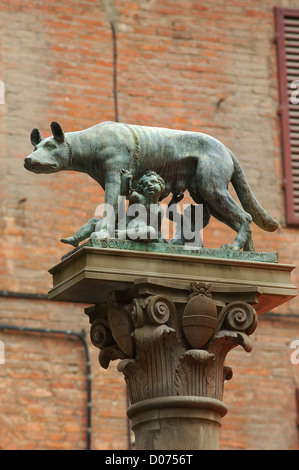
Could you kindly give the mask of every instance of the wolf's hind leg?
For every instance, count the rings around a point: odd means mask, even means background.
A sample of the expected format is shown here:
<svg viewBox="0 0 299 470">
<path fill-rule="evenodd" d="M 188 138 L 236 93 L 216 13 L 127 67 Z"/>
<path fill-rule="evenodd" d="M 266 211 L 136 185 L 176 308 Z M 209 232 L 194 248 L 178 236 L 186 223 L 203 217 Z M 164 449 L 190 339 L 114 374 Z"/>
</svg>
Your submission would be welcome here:
<svg viewBox="0 0 299 470">
<path fill-rule="evenodd" d="M 243 248 L 246 250 L 252 251 L 253 243 L 252 245 L 251 228 L 252 217 L 241 208 L 237 204 L 227 190 L 220 190 L 216 188 L 212 192 L 208 189 L 204 191 L 203 198 L 207 201 L 213 216 L 235 230 L 237 234 L 232 244 L 226 244 L 221 247 L 225 249 L 236 250 L 240 250 Z"/>
</svg>

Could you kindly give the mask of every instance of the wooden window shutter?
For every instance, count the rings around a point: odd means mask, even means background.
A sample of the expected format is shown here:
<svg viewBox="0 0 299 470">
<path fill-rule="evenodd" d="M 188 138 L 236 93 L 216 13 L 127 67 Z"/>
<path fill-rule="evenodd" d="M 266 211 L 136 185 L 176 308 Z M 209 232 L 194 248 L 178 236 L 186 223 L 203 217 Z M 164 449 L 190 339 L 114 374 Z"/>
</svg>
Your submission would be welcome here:
<svg viewBox="0 0 299 470">
<path fill-rule="evenodd" d="M 278 62 L 281 124 L 285 186 L 286 216 L 287 225 L 299 225 L 299 9 L 290 9 L 275 7 Z"/>
</svg>

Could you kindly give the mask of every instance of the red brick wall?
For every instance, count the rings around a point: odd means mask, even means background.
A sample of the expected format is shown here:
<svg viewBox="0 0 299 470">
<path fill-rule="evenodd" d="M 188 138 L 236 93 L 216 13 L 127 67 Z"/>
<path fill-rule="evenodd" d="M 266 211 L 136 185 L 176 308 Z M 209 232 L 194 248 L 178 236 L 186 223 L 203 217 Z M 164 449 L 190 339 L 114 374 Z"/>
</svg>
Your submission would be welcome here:
<svg viewBox="0 0 299 470">
<path fill-rule="evenodd" d="M 96 207 L 103 199 L 103 193 L 95 182 L 85 175 L 72 172 L 38 176 L 23 170 L 23 159 L 32 149 L 29 139 L 31 129 L 38 126 L 45 135 L 50 135 L 50 122 L 57 119 L 66 131 L 83 129 L 102 121 L 115 119 L 113 92 L 113 47 L 110 20 L 115 19 L 117 27 L 119 119 L 124 122 L 193 130 L 209 133 L 225 143 L 239 158 L 258 199 L 280 223 L 279 231 L 269 234 L 254 228 L 254 238 L 257 251 L 279 251 L 282 262 L 298 264 L 297 250 L 299 231 L 285 226 L 285 219 L 278 105 L 277 66 L 273 7 L 277 5 L 299 8 L 298 0 L 240 0 L 200 2 L 193 0 L 141 0 L 137 1 L 63 0 L 40 1 L 2 0 L 0 7 L 0 78 L 6 85 L 5 105 L 0 105 L 0 291 L 47 293 L 52 284 L 48 271 L 67 250 L 59 241 L 61 237 L 70 235 L 93 215 Z M 81 342 L 73 338 L 38 334 L 33 335 L 0 331 L 0 338 L 5 344 L 6 364 L 0 366 L 0 415 L 2 448 L 84 448 L 86 443 L 85 428 L 85 361 Z M 221 443 L 224 448 L 296 448 L 298 441 L 294 395 L 295 388 L 294 367 L 290 362 L 290 342 L 299 337 L 298 316 L 299 300 L 295 299 L 277 309 L 277 313 L 293 315 L 294 317 L 261 320 L 256 334 L 252 353 L 233 351 L 228 358 L 228 364 L 233 366 L 234 378 L 226 386 L 225 398 L 230 411 L 223 421 Z M 124 382 L 114 365 L 106 372 L 97 365 L 97 352 L 90 346 L 92 361 L 92 446 L 96 449 L 127 449 L 126 394 Z M 85 330 L 88 338 L 88 321 L 83 312 L 84 306 L 43 301 L 0 297 L 0 323 L 39 328 Z M 230 230 L 213 220 L 204 233 L 204 243 L 215 248 L 234 237 Z M 298 282 L 295 269 L 293 281 Z"/>
<path fill-rule="evenodd" d="M 258 328 L 252 337 L 254 342 L 252 352 L 246 354 L 239 346 L 227 356 L 227 364 L 233 368 L 233 379 L 225 384 L 224 401 L 227 405 L 229 410 L 227 415 L 223 420 L 221 432 L 221 448 L 226 449 L 275 450 L 298 449 L 298 431 L 296 424 L 297 411 L 295 396 L 295 390 L 299 385 L 298 377 L 295 381 L 299 365 L 291 365 L 291 354 L 294 350 L 290 348 L 294 337 L 298 338 L 298 318 L 287 318 L 283 319 L 274 315 L 268 314 L 259 320 Z"/>
</svg>

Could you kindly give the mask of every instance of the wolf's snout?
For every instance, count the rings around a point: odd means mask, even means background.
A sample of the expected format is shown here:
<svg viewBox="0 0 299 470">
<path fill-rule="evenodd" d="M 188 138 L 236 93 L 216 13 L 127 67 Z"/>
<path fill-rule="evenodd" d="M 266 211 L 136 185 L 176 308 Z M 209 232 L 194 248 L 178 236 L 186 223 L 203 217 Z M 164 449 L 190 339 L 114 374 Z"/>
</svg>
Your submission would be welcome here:
<svg viewBox="0 0 299 470">
<path fill-rule="evenodd" d="M 24 166 L 27 170 L 28 169 L 30 168 L 32 164 L 32 160 L 31 157 L 26 157 L 24 161 Z"/>
<path fill-rule="evenodd" d="M 41 166 L 40 162 L 29 156 L 30 157 L 26 157 L 24 161 L 24 165 L 25 169 L 29 170 L 30 171 L 35 171 L 41 169 L 42 165 Z"/>
<path fill-rule="evenodd" d="M 52 173 L 58 170 L 58 166 L 56 162 L 48 161 L 42 161 L 34 156 L 29 156 L 25 158 L 24 162 L 24 166 L 26 170 L 36 173 Z"/>
</svg>

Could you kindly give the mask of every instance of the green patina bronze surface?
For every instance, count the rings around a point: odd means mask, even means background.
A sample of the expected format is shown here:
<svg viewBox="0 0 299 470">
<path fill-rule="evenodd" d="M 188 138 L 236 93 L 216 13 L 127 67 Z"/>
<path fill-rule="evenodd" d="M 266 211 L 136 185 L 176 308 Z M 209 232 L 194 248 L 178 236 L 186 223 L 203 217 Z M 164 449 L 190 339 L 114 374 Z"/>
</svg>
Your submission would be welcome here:
<svg viewBox="0 0 299 470">
<path fill-rule="evenodd" d="M 51 127 L 53 136 L 44 139 L 38 129 L 31 131 L 31 141 L 35 149 L 25 160 L 25 169 L 37 173 L 51 173 L 63 170 L 71 170 L 86 173 L 100 184 L 105 191 L 105 203 L 115 208 L 113 215 L 107 214 L 103 219 L 97 238 L 104 239 L 112 237 L 118 210 L 118 198 L 121 192 L 121 169 L 132 173 L 132 188 L 136 188 L 136 184 L 148 170 L 156 172 L 165 182 L 165 187 L 160 196 L 160 202 L 170 193 L 176 198 L 188 191 L 196 204 L 202 204 L 205 209 L 205 218 L 208 222 L 210 214 L 233 229 L 237 234 L 233 242 L 224 244 L 221 248 L 232 251 L 254 251 L 251 233 L 251 225 L 252 221 L 262 229 L 268 231 L 275 231 L 279 224 L 257 201 L 247 181 L 238 159 L 225 145 L 211 136 L 201 133 L 153 127 L 148 127 L 111 122 L 105 122 L 84 130 L 64 134 L 63 130 L 57 122 L 52 122 Z M 242 207 L 237 204 L 228 191 L 229 182 L 233 185 Z"/>
<path fill-rule="evenodd" d="M 90 246 L 105 249 L 112 249 L 134 251 L 141 251 L 171 254 L 177 255 L 201 257 L 209 257 L 225 259 L 231 259 L 249 261 L 273 263 L 279 263 L 279 254 L 275 252 L 254 252 L 238 251 L 240 252 L 222 249 L 215 249 L 202 247 L 198 249 L 190 249 L 186 246 L 179 246 L 162 243 L 146 242 L 127 240 L 112 239 L 98 240 L 89 239 L 89 240 L 62 257 L 62 259 L 66 259 L 74 253 L 85 246 Z"/>
</svg>

